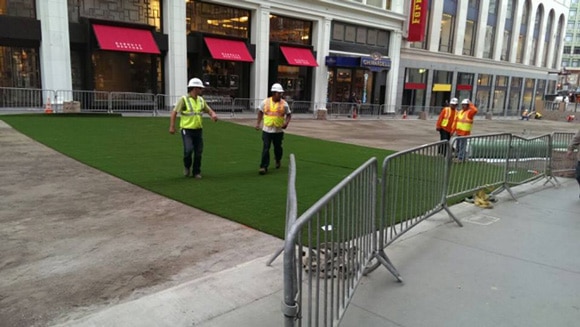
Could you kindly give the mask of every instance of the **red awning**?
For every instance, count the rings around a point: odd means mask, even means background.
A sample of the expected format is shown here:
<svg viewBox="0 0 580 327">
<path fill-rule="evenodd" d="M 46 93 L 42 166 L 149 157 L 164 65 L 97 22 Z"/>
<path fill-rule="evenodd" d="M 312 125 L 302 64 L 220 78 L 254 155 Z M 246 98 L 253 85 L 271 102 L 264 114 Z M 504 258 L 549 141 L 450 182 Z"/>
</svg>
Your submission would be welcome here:
<svg viewBox="0 0 580 327">
<path fill-rule="evenodd" d="M 300 66 L 317 67 L 318 65 L 316 61 L 311 50 L 306 48 L 300 48 L 284 46 L 279 46 L 286 59 L 289 65 Z"/>
<path fill-rule="evenodd" d="M 207 37 L 203 38 L 211 54 L 213 59 L 233 61 L 250 62 L 254 61 L 246 45 L 243 41 L 231 40 Z"/>
<path fill-rule="evenodd" d="M 160 51 L 152 35 L 151 31 L 140 29 L 112 26 L 93 24 L 93 29 L 101 49 L 106 50 L 127 52 L 140 53 L 160 54 Z"/>
</svg>

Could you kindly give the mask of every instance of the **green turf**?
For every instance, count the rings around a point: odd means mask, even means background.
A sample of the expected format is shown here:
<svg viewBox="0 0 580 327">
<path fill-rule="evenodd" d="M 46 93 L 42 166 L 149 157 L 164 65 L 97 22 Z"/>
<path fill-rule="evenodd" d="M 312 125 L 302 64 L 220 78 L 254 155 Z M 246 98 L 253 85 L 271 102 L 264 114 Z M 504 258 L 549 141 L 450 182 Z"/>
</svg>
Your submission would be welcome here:
<svg viewBox="0 0 580 327">
<path fill-rule="evenodd" d="M 50 147 L 79 161 L 149 190 L 211 213 L 233 220 L 278 237 L 283 237 L 285 221 L 288 155 L 294 153 L 297 164 L 297 188 L 299 213 L 303 212 L 351 172 L 372 157 L 377 157 L 379 161 L 394 152 L 285 134 L 283 166 L 278 171 L 271 166 L 269 174 L 262 176 L 258 175 L 261 150 L 261 132 L 249 127 L 225 121 L 215 123 L 204 119 L 204 151 L 201 180 L 182 177 L 182 144 L 180 136 L 168 134 L 169 118 L 127 117 L 99 115 L 88 116 L 42 115 L 13 115 L 0 118 L 21 132 Z"/>
</svg>

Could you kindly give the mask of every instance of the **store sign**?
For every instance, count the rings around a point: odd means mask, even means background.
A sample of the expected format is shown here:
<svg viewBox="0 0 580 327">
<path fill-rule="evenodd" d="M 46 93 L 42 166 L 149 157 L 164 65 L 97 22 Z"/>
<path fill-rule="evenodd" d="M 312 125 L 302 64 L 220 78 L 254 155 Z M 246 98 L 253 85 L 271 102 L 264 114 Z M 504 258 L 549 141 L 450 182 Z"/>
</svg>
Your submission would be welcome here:
<svg viewBox="0 0 580 327">
<path fill-rule="evenodd" d="M 372 71 L 376 71 L 389 70 L 391 66 L 391 62 L 390 58 L 383 58 L 375 56 L 372 56 L 368 57 L 361 57 L 360 60 L 360 67 L 367 68 L 371 70 Z"/>
<path fill-rule="evenodd" d="M 422 42 L 424 38 L 425 34 L 425 26 L 427 18 L 427 14 L 428 0 L 412 0 L 411 3 L 407 41 L 414 42 Z"/>
</svg>

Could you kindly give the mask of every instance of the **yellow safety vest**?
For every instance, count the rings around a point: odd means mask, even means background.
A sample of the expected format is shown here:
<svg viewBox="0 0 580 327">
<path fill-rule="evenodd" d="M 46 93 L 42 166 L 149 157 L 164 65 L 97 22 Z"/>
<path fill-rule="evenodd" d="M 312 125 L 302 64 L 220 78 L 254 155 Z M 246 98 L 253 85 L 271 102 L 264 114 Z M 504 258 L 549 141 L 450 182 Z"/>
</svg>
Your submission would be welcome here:
<svg viewBox="0 0 580 327">
<path fill-rule="evenodd" d="M 282 99 L 276 103 L 270 98 L 268 99 L 271 100 L 266 102 L 263 113 L 264 113 L 264 125 L 270 127 L 275 127 L 280 128 L 284 125 L 285 121 L 284 117 L 285 115 L 285 106 L 286 102 Z"/>
<path fill-rule="evenodd" d="M 203 111 L 202 111 L 205 106 L 204 99 L 200 96 L 197 97 L 197 100 L 190 96 L 183 96 L 183 101 L 186 109 L 181 111 L 180 128 L 183 129 L 198 129 L 202 128 L 202 117 Z"/>
<path fill-rule="evenodd" d="M 470 119 L 467 114 L 470 110 L 471 109 L 466 109 L 468 110 L 461 110 L 461 111 L 457 113 L 456 130 L 458 135 L 469 135 L 472 129 L 473 119 Z"/>
</svg>

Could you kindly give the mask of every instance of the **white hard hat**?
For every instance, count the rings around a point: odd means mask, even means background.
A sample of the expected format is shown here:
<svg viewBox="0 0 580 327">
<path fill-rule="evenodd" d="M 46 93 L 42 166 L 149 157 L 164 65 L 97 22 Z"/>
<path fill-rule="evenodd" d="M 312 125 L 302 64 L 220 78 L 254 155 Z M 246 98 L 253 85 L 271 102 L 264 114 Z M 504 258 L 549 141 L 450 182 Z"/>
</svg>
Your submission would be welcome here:
<svg viewBox="0 0 580 327">
<path fill-rule="evenodd" d="M 271 92 L 276 92 L 283 93 L 284 91 L 284 90 L 281 85 L 282 84 L 277 83 L 274 83 L 271 88 Z"/>
<path fill-rule="evenodd" d="M 449 103 L 452 104 L 458 104 L 458 99 L 456 98 L 452 98 Z"/>
<path fill-rule="evenodd" d="M 192 78 L 189 82 L 187 87 L 189 88 L 190 87 L 204 88 L 203 82 L 198 78 Z"/>
<path fill-rule="evenodd" d="M 462 105 L 465 104 L 469 104 L 470 102 L 470 100 L 469 99 L 465 99 L 464 100 L 463 99 L 461 103 Z"/>
</svg>

